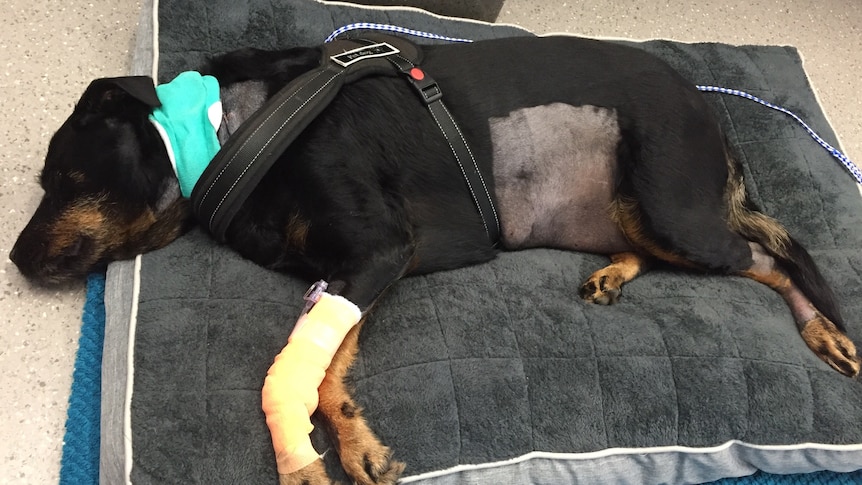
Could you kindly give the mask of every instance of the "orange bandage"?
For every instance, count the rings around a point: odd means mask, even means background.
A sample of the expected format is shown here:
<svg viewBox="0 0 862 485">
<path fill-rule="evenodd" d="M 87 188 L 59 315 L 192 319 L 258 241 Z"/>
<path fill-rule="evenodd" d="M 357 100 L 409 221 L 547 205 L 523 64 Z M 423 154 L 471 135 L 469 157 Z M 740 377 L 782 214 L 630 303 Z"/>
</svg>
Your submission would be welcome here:
<svg viewBox="0 0 862 485">
<path fill-rule="evenodd" d="M 319 457 L 308 436 L 313 429 L 310 419 L 318 404 L 318 388 L 333 357 L 349 330 L 360 321 L 361 313 L 358 307 L 344 298 L 323 293 L 320 299 L 309 312 L 299 319 L 285 347 L 275 358 L 267 373 L 262 392 L 262 406 L 272 438 L 279 474 L 287 474 L 305 467 Z"/>
</svg>

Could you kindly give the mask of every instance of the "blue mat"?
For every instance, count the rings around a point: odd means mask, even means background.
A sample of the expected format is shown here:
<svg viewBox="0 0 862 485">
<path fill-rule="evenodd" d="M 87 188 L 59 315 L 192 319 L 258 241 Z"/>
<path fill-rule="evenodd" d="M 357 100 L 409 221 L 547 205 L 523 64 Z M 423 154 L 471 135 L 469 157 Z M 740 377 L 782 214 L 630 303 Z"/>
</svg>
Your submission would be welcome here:
<svg viewBox="0 0 862 485">
<path fill-rule="evenodd" d="M 88 277 L 86 300 L 83 311 L 81 333 L 75 364 L 64 439 L 60 478 L 60 485 L 96 485 L 99 480 L 99 460 L 101 377 L 102 350 L 105 325 L 105 308 L 104 304 L 105 274 L 93 274 Z M 709 485 L 851 485 L 862 484 L 862 470 L 851 473 L 843 474 L 831 472 L 819 472 L 810 474 L 776 475 L 759 472 L 747 477 L 717 480 Z"/>
<path fill-rule="evenodd" d="M 708 485 L 857 485 L 862 484 L 862 471 L 858 471 L 850 473 L 839 473 L 824 471 L 807 474 L 778 475 L 759 472 L 747 477 L 720 480 L 708 483 Z"/>
<path fill-rule="evenodd" d="M 59 484 L 64 485 L 82 485 L 97 484 L 99 479 L 101 372 L 101 368 L 105 323 L 105 307 L 104 303 L 105 281 L 105 274 L 92 274 L 88 277 L 86 299 L 83 311 L 81 333 L 76 357 L 64 439 Z"/>
</svg>

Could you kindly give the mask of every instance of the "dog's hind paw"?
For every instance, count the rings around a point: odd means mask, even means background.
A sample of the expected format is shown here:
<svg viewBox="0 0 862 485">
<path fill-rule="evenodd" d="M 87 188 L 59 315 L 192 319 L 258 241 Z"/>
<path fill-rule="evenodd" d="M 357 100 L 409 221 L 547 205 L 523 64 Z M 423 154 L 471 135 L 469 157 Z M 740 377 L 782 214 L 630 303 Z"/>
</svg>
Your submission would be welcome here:
<svg viewBox="0 0 862 485">
<path fill-rule="evenodd" d="M 860 369 L 860 358 L 853 342 L 832 322 L 817 312 L 816 317 L 802 324 L 801 334 L 807 345 L 822 360 L 839 372 L 849 377 L 855 377 L 859 375 Z"/>
<path fill-rule="evenodd" d="M 586 301 L 598 304 L 605 305 L 615 304 L 621 296 L 621 289 L 624 279 L 619 275 L 607 274 L 606 268 L 593 274 L 579 289 L 579 296 Z"/>
</svg>

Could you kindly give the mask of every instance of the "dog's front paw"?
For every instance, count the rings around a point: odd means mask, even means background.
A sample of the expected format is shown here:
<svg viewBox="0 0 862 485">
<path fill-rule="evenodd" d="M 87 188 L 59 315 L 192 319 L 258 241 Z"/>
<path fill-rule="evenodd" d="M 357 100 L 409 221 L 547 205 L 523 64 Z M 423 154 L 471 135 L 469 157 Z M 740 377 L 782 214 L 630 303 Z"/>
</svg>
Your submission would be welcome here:
<svg viewBox="0 0 862 485">
<path fill-rule="evenodd" d="M 372 436 L 370 441 L 363 441 L 346 446 L 341 445 L 340 458 L 345 472 L 359 485 L 391 485 L 395 484 L 405 468 L 405 464 L 393 459 L 391 450 L 383 445 Z"/>
<path fill-rule="evenodd" d="M 603 305 L 608 305 L 616 303 L 620 297 L 621 293 L 621 287 L 624 282 L 623 276 L 610 271 L 606 268 L 593 274 L 579 289 L 579 296 L 586 301 Z"/>
<path fill-rule="evenodd" d="M 856 377 L 860 371 L 860 358 L 857 353 L 854 343 L 829 320 L 822 315 L 818 313 L 814 318 L 804 323 L 802 327 L 801 334 L 807 345 L 822 360 L 839 372 L 849 377 Z"/>
<path fill-rule="evenodd" d="M 279 475 L 279 485 L 334 485 L 339 483 L 331 480 L 326 472 L 322 459 L 318 459 L 310 464 L 292 473 Z"/>
</svg>

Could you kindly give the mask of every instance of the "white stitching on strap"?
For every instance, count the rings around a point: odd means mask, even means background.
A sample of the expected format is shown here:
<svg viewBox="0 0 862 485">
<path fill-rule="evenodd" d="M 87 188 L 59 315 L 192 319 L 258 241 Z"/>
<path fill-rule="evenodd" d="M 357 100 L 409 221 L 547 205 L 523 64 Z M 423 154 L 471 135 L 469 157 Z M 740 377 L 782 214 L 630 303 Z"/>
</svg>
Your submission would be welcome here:
<svg viewBox="0 0 862 485">
<path fill-rule="evenodd" d="M 225 193 L 214 210 L 209 220 L 210 227 L 214 218 L 229 195 L 248 170 L 257 160 L 261 154 L 272 141 L 284 128 L 287 123 L 307 104 L 313 99 L 327 86 L 334 80 L 347 71 L 341 70 L 336 73 L 327 81 L 304 102 L 286 119 L 266 142 L 248 164 Z M 274 115 L 284 104 L 283 102 L 267 119 Z M 319 75 L 314 77 L 315 80 Z"/>
<path fill-rule="evenodd" d="M 429 109 L 428 111 L 432 116 L 434 120 L 444 137 L 452 152 L 455 157 L 472 197 L 474 201 L 479 201 L 475 193 L 457 152 L 451 143 L 442 126 L 434 113 L 433 109 Z M 481 206 L 476 205 L 480 212 L 480 218 L 487 234 L 491 234 L 485 221 L 484 215 L 481 212 Z"/>
<path fill-rule="evenodd" d="M 252 134 L 248 137 L 237 151 L 231 158 L 222 168 L 199 201 L 198 208 L 202 206 L 213 188 L 227 169 L 233 162 L 236 158 L 238 154 L 249 142 L 250 138 L 260 130 L 263 124 L 267 122 L 271 117 L 299 92 L 299 89 L 282 102 L 264 121 L 259 124 Z M 303 87 L 307 85 L 318 78 L 323 72 L 321 71 L 306 82 Z M 212 219 L 211 217 L 210 222 L 211 224 Z"/>
<path fill-rule="evenodd" d="M 500 225 L 493 201 L 478 166 L 473 154 L 462 133 L 459 126 L 454 120 L 451 114 L 445 104 L 441 103 L 442 108 L 450 119 L 452 123 L 459 135 L 471 158 L 473 165 L 481 183 L 486 196 L 491 203 L 491 210 L 494 216 L 496 225 L 499 231 Z"/>
</svg>

